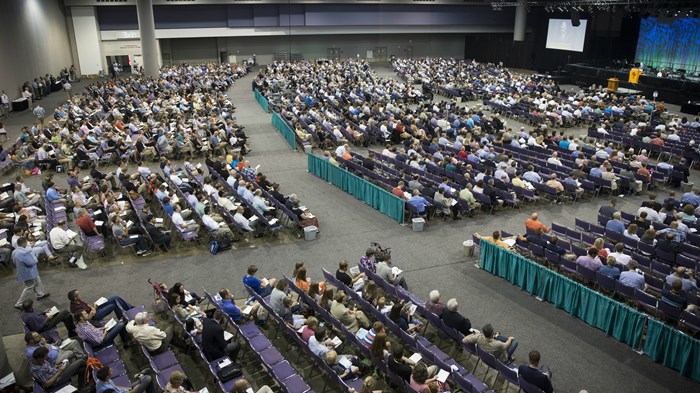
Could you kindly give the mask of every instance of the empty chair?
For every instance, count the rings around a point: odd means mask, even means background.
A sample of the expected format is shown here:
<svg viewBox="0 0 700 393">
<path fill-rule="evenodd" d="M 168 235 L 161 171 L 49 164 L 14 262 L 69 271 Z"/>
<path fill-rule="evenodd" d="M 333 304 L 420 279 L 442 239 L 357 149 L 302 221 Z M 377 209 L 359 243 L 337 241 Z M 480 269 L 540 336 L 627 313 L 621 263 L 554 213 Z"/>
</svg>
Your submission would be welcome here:
<svg viewBox="0 0 700 393">
<path fill-rule="evenodd" d="M 615 293 L 627 301 L 631 301 L 635 300 L 635 288 L 623 284 L 619 281 L 615 279 Z"/>
<path fill-rule="evenodd" d="M 668 303 L 663 300 L 659 300 L 657 307 L 663 319 L 673 324 L 677 323 L 679 321 L 681 314 L 683 310 L 679 307 L 677 307 Z"/>
<path fill-rule="evenodd" d="M 596 282 L 600 288 L 614 296 L 616 285 L 617 280 L 611 277 L 596 271 L 595 274 Z"/>
<path fill-rule="evenodd" d="M 658 312 L 657 303 L 658 305 L 658 298 L 645 292 L 635 288 L 635 296 L 637 303 L 638 308 L 646 311 L 655 316 Z"/>
</svg>

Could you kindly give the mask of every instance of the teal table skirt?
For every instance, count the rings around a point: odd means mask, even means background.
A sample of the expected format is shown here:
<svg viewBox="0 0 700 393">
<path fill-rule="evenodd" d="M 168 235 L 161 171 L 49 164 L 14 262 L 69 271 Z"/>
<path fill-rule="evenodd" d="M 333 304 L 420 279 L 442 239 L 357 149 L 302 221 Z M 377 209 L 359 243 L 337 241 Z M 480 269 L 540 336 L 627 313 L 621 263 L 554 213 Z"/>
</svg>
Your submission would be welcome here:
<svg viewBox="0 0 700 393">
<path fill-rule="evenodd" d="M 308 171 L 316 176 L 329 182 L 339 188 L 352 195 L 400 223 L 403 223 L 404 215 L 404 200 L 340 167 L 331 164 L 327 161 L 310 153 L 307 155 L 308 161 Z"/>
<path fill-rule="evenodd" d="M 282 135 L 293 150 L 296 150 L 296 140 L 294 132 L 287 122 L 282 118 L 275 112 L 272 112 L 272 124 Z"/>
</svg>

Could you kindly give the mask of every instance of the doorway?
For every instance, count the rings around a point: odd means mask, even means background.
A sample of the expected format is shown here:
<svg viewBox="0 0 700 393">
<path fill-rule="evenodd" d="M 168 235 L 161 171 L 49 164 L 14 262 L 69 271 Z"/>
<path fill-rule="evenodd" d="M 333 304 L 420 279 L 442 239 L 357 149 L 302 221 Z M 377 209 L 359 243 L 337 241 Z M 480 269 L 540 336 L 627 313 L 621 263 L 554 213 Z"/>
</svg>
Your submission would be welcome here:
<svg viewBox="0 0 700 393">
<path fill-rule="evenodd" d="M 374 50 L 373 55 L 375 60 L 379 62 L 386 62 L 387 60 L 387 47 L 375 47 Z"/>
<path fill-rule="evenodd" d="M 341 55 L 341 51 L 340 48 L 327 48 L 327 56 L 328 60 L 332 60 L 335 61 L 340 60 Z"/>
</svg>

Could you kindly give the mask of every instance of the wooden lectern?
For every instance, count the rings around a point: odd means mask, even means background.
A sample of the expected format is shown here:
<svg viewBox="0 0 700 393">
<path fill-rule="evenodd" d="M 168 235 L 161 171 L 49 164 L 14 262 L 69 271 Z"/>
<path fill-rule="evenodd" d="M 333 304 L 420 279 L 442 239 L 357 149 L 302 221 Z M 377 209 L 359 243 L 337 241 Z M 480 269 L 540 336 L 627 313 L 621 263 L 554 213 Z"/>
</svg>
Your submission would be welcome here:
<svg viewBox="0 0 700 393">
<path fill-rule="evenodd" d="M 618 78 L 609 78 L 608 81 L 608 88 L 607 86 L 608 91 L 617 91 L 619 86 L 619 84 L 620 82 Z"/>
</svg>

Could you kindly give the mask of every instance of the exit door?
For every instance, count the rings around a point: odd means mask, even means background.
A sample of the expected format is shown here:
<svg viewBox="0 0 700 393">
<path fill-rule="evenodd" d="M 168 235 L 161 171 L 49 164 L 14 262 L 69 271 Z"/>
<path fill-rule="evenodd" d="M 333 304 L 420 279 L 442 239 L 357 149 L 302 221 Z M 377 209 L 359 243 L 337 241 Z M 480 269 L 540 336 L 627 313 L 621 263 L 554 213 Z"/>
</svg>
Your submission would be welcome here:
<svg viewBox="0 0 700 393">
<path fill-rule="evenodd" d="M 377 61 L 382 62 L 386 62 L 387 60 L 387 47 L 375 47 L 374 52 L 374 57 Z"/>
<path fill-rule="evenodd" d="M 340 60 L 341 54 L 340 48 L 327 48 L 327 59 L 335 61 Z"/>
</svg>

